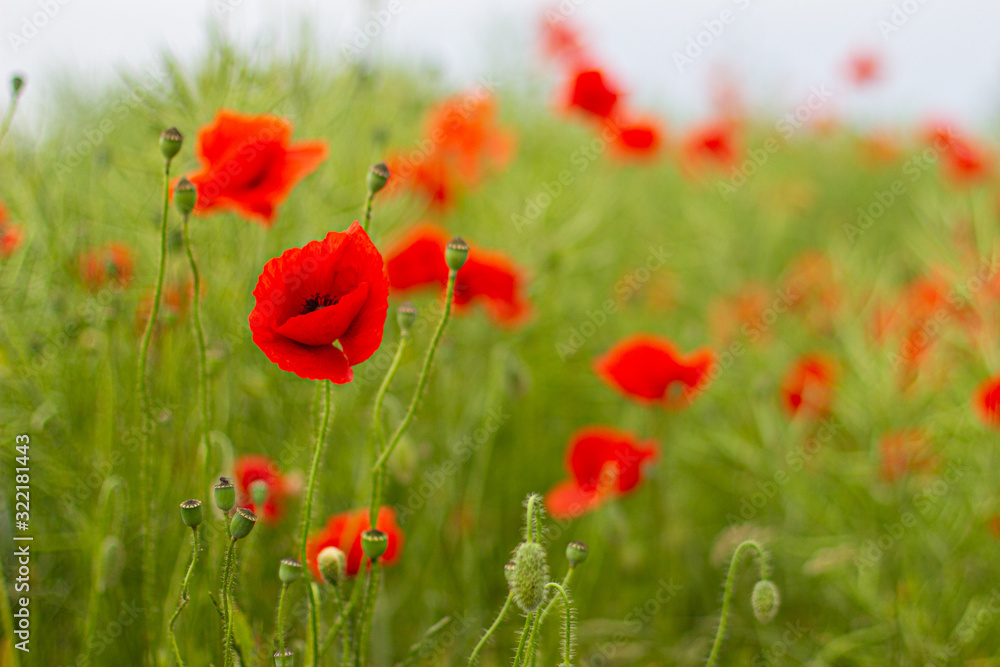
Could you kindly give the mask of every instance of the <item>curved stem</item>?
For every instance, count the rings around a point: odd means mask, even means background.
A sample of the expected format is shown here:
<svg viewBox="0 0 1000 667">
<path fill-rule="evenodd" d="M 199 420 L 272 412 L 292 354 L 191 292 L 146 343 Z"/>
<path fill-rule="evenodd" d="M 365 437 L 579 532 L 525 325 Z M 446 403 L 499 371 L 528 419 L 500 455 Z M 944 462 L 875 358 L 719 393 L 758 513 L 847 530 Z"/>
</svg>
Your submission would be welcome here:
<svg viewBox="0 0 1000 667">
<path fill-rule="evenodd" d="M 546 588 L 554 588 L 562 598 L 564 606 L 563 662 L 569 664 L 571 659 L 573 643 L 572 612 L 571 602 L 568 594 L 564 586 L 555 582 L 551 582 L 546 585 Z M 536 623 L 536 627 L 541 625 L 544 619 L 544 612 Z M 534 654 L 532 653 L 531 663 L 534 664 Z M 546 609 L 551 606 L 551 602 L 555 602 L 555 596 Z M 532 638 L 535 636 L 533 631 Z M 532 642 L 531 647 L 535 645 Z"/>
<path fill-rule="evenodd" d="M 141 458 L 140 465 L 140 507 L 142 527 L 141 553 L 140 557 L 141 573 L 140 587 L 144 608 L 150 612 L 154 609 L 151 591 L 152 586 L 150 561 L 152 552 L 152 537 L 150 495 L 150 432 L 155 422 L 150 402 L 146 380 L 147 360 L 150 343 L 155 322 L 158 315 L 164 279 L 167 247 L 167 223 L 168 219 L 170 159 L 164 159 L 163 197 L 160 236 L 160 258 L 154 298 L 140 348 L 138 376 L 140 398 L 143 417 Z M 145 644 L 144 663 L 150 663 L 152 655 L 150 622 L 148 613 L 143 616 L 142 627 Z"/>
<path fill-rule="evenodd" d="M 479 642 L 474 649 L 471 655 L 468 663 L 469 667 L 474 667 L 477 658 L 489 639 L 494 633 L 504 618 L 513 600 L 513 592 L 510 592 L 496 619 L 493 623 L 487 630 Z"/>
<path fill-rule="evenodd" d="M 446 292 L 444 312 L 430 343 L 413 397 L 403 420 L 397 428 L 385 449 L 373 467 L 373 472 L 384 466 L 401 438 L 411 423 L 428 380 L 430 370 L 437 347 L 450 315 L 456 280 L 457 272 L 451 271 L 449 275 Z"/>
<path fill-rule="evenodd" d="M 385 439 L 381 417 L 383 401 L 389 386 L 397 370 L 409 337 L 405 332 L 401 337 L 397 350 L 376 395 L 373 414 L 373 424 L 377 439 L 377 455 L 381 456 L 385 448 Z M 379 467 L 374 470 L 371 490 L 370 519 L 370 525 L 374 528 L 377 524 L 377 517 L 383 491 L 385 476 L 385 467 Z"/>
<path fill-rule="evenodd" d="M 370 562 L 370 567 L 362 609 L 362 624 L 359 631 L 358 654 L 357 667 L 367 667 L 367 652 L 368 646 L 381 572 L 381 565 L 379 559 Z"/>
<path fill-rule="evenodd" d="M 757 541 L 748 540 L 741 543 L 736 549 L 731 559 L 726 581 L 719 625 L 710 654 L 706 663 L 706 667 L 714 667 L 717 663 L 726 628 L 737 567 L 740 557 L 745 549 L 756 549 L 758 553 L 760 562 L 761 578 L 767 578 L 767 566 L 765 562 L 765 553 L 762 547 Z"/>
<path fill-rule="evenodd" d="M 311 511 L 317 473 L 323 450 L 331 409 L 330 405 L 331 401 L 330 382 L 322 381 L 323 387 L 323 412 L 316 435 L 313 458 L 306 493 L 306 497 L 302 508 L 300 522 L 300 559 L 301 563 L 307 563 L 306 547 L 311 518 Z M 318 612 L 316 601 L 310 587 L 310 593 L 308 597 L 310 614 L 310 630 L 313 653 L 313 667 L 319 667 Z"/>
<path fill-rule="evenodd" d="M 205 339 L 201 322 L 200 307 L 200 276 L 192 249 L 189 231 L 189 216 L 185 215 L 183 219 L 183 235 L 185 251 L 188 259 L 192 275 L 193 287 L 192 310 L 192 320 L 199 352 L 199 374 L 200 398 L 203 433 L 203 438 L 205 449 L 205 475 L 206 481 L 212 479 L 213 473 L 211 469 L 211 444 L 209 435 L 210 425 L 208 398 L 207 357 Z"/>
<path fill-rule="evenodd" d="M 284 613 L 288 584 L 282 581 L 277 614 L 277 625 L 278 645 L 279 655 L 284 656 L 285 646 L 285 628 Z"/>
<path fill-rule="evenodd" d="M 235 612 L 232 596 L 232 584 L 234 567 L 235 551 L 235 547 L 237 540 L 231 539 L 227 550 L 226 565 L 226 569 L 224 575 L 224 586 L 223 591 L 224 603 L 226 610 L 226 624 L 223 643 L 224 647 L 224 667 L 228 667 L 231 663 L 232 651 L 232 644 L 231 639 L 233 632 L 233 628 Z"/>
<path fill-rule="evenodd" d="M 373 192 L 369 192 L 366 198 L 364 214 L 362 225 L 362 229 L 367 233 L 371 218 L 372 205 L 374 194 Z"/>
<path fill-rule="evenodd" d="M 528 636 L 531 630 L 533 621 L 535 617 L 535 613 L 529 613 L 526 617 L 525 624 L 522 630 L 513 665 L 513 667 L 520 667 L 525 646 Z"/>
<path fill-rule="evenodd" d="M 177 664 L 181 667 L 184 665 L 176 639 L 174 630 L 174 626 L 179 616 L 184 608 L 187 604 L 190 598 L 188 591 L 190 578 L 197 560 L 198 548 L 198 529 L 196 525 L 193 529 L 193 540 L 192 557 L 184 578 L 182 582 L 181 595 L 178 605 L 170 619 L 168 625 L 168 634 L 174 651 Z"/>
<path fill-rule="evenodd" d="M 575 568 L 570 567 L 565 575 L 563 580 L 559 586 L 564 589 L 566 589 L 572 577 Z M 557 598 L 553 597 L 542 609 L 540 618 L 544 619 L 554 605 Z M 554 583 L 549 585 L 555 585 Z"/>
</svg>

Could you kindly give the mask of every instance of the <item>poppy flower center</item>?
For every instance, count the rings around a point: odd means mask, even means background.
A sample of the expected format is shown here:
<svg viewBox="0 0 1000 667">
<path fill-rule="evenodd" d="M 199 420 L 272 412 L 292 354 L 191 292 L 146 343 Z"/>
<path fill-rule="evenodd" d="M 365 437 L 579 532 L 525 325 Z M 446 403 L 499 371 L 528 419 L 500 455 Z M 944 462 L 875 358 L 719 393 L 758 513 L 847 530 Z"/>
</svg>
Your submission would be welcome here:
<svg viewBox="0 0 1000 667">
<path fill-rule="evenodd" d="M 311 313 L 331 305 L 336 305 L 340 300 L 341 296 L 333 296 L 326 294 L 315 293 L 304 300 L 303 306 L 300 314 L 306 314 Z"/>
</svg>

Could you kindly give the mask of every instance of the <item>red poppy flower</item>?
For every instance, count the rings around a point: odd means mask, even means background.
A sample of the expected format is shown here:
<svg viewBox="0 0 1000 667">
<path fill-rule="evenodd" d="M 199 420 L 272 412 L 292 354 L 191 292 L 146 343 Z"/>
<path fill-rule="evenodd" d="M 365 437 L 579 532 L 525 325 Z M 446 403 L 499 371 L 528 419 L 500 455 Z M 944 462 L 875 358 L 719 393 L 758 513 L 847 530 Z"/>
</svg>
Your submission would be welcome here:
<svg viewBox="0 0 1000 667">
<path fill-rule="evenodd" d="M 1000 429 L 1000 374 L 981 383 L 975 392 L 973 398 L 973 408 L 979 418 L 988 426 Z"/>
<path fill-rule="evenodd" d="M 422 195 L 437 210 L 446 209 L 452 204 L 459 186 L 458 180 L 444 155 L 437 150 L 419 156 L 412 161 L 399 154 L 390 154 L 385 161 L 391 175 L 386 191 L 390 195 L 399 192 L 405 188 Z"/>
<path fill-rule="evenodd" d="M 879 473 L 886 482 L 895 482 L 912 473 L 929 472 L 937 465 L 937 459 L 929 454 L 929 437 L 922 431 L 912 429 L 886 435 L 880 441 L 881 468 Z"/>
<path fill-rule="evenodd" d="M 571 439 L 566 455 L 566 466 L 571 478 L 558 484 L 546 495 L 546 504 L 553 517 L 563 520 L 577 517 L 596 508 L 608 500 L 632 491 L 641 481 L 643 464 L 657 456 L 658 452 L 655 442 L 638 443 L 631 434 L 608 427 L 587 427 L 576 432 Z"/>
<path fill-rule="evenodd" d="M 872 53 L 858 53 L 851 56 L 847 65 L 847 71 L 849 79 L 854 83 L 859 86 L 873 83 L 881 77 L 882 69 L 882 65 L 880 57 L 876 54 Z"/>
<path fill-rule="evenodd" d="M 954 140 L 950 149 L 945 153 L 943 162 L 946 174 L 954 183 L 965 184 L 981 181 L 989 177 L 992 167 L 992 160 L 987 150 L 973 141 L 959 138 Z"/>
<path fill-rule="evenodd" d="M 202 163 L 202 170 L 187 177 L 197 186 L 198 194 L 195 212 L 206 213 L 222 210 L 230 210 L 270 227 L 275 218 L 277 206 L 284 200 L 299 181 L 314 171 L 327 156 L 327 145 L 321 141 L 291 143 L 292 125 L 288 120 L 274 116 L 252 116 L 221 109 L 211 124 L 201 129 L 198 136 L 197 153 Z"/>
<path fill-rule="evenodd" d="M 578 31 L 569 25 L 570 24 L 560 15 L 554 18 L 544 17 L 541 26 L 543 51 L 552 58 L 563 60 L 570 64 L 578 63 L 584 59 L 584 47 Z"/>
<path fill-rule="evenodd" d="M 308 566 L 316 580 L 321 580 L 318 564 L 318 553 L 327 547 L 335 547 L 343 551 L 346 557 L 345 575 L 356 576 L 360 571 L 364 556 L 361 545 L 361 534 L 370 528 L 370 515 L 368 507 L 341 513 L 331 516 L 322 531 L 310 537 L 307 541 L 306 549 Z M 404 535 L 397 523 L 395 510 L 387 505 L 379 509 L 375 528 L 387 534 L 388 539 L 386 551 L 380 558 L 380 563 L 384 566 L 394 565 L 398 560 L 404 544 Z"/>
<path fill-rule="evenodd" d="M 476 302 L 482 302 L 496 322 L 506 325 L 520 324 L 530 313 L 530 306 L 523 296 L 522 271 L 516 267 L 503 255 L 473 246 L 465 263 L 456 276 L 454 304 L 461 311 Z M 447 284 L 448 270 L 444 254 L 448 238 L 444 232 L 431 226 L 421 225 L 413 228 L 386 252 L 386 269 L 391 290 L 401 293 L 428 285 L 436 285 L 443 289 Z"/>
<path fill-rule="evenodd" d="M 586 69 L 575 72 L 571 79 L 565 106 L 569 109 L 576 109 L 602 119 L 610 118 L 617 105 L 620 95 L 616 88 L 608 82 L 604 73 L 598 69 Z"/>
<path fill-rule="evenodd" d="M 595 371 L 602 380 L 628 397 L 643 403 L 661 403 L 666 407 L 676 408 L 690 404 L 707 384 L 714 364 L 714 353 L 708 349 L 697 350 L 688 355 L 683 355 L 666 339 L 640 334 L 622 340 L 594 362 Z"/>
<path fill-rule="evenodd" d="M 235 460 L 233 472 L 239 496 L 238 504 L 243 507 L 248 507 L 266 523 L 276 523 L 282 518 L 289 489 L 285 477 L 275 462 L 264 455 L 246 455 Z M 249 487 L 256 481 L 263 481 L 267 487 L 267 494 L 263 505 L 259 506 L 253 501 Z"/>
<path fill-rule="evenodd" d="M 82 254 L 77 261 L 81 278 L 85 285 L 92 291 L 96 291 L 110 282 L 121 288 L 127 287 L 131 282 L 134 270 L 134 260 L 132 250 L 126 245 L 119 242 L 112 242 Z"/>
<path fill-rule="evenodd" d="M 388 284 L 381 255 L 356 221 L 346 232 L 330 232 L 322 241 L 313 241 L 300 248 L 289 249 L 265 265 L 254 290 L 255 306 L 249 318 L 254 341 L 270 360 L 283 369 L 304 378 L 329 380 L 340 385 L 353 379 L 352 367 L 368 359 L 380 346 L 388 307 Z"/>
<path fill-rule="evenodd" d="M 22 245 L 24 238 L 24 232 L 23 227 L 11 223 L 9 219 L 9 214 L 2 201 L 0 204 L 0 258 L 9 258 Z"/>
<path fill-rule="evenodd" d="M 781 388 L 783 404 L 790 415 L 806 414 L 815 417 L 821 417 L 828 414 L 832 401 L 834 384 L 837 374 L 836 366 L 832 361 L 822 355 L 807 355 L 795 362 L 786 376 Z"/>
<path fill-rule="evenodd" d="M 654 121 L 648 120 L 628 122 L 616 126 L 615 142 L 613 146 L 618 154 L 624 157 L 651 157 L 657 154 L 662 145 L 662 132 L 660 128 Z"/>
<path fill-rule="evenodd" d="M 165 317 L 160 321 L 174 322 L 184 320 L 193 301 L 194 289 L 193 280 L 189 278 L 185 281 L 168 283 L 163 286 L 161 312 Z M 151 311 L 154 294 L 152 289 L 140 299 L 136 312 L 135 325 L 137 334 L 141 334 L 146 325 Z M 208 287 L 203 280 L 200 286 L 203 295 Z"/>
<path fill-rule="evenodd" d="M 684 158 L 690 168 L 697 170 L 705 166 L 720 167 L 729 167 L 735 164 L 739 151 L 735 125 L 729 121 L 717 121 L 692 129 L 688 134 L 683 147 Z"/>
</svg>

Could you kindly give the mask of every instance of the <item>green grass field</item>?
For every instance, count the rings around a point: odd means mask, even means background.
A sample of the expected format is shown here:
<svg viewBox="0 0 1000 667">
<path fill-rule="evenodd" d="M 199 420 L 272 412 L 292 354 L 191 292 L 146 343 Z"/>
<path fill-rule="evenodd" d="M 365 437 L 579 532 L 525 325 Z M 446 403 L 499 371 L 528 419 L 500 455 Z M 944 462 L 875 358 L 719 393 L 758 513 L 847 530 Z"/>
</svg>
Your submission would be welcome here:
<svg viewBox="0 0 1000 667">
<path fill-rule="evenodd" d="M 846 127 L 822 134 L 803 127 L 786 140 L 769 116 L 746 122 L 742 153 L 775 142 L 745 183 L 723 193 L 729 169 L 687 174 L 670 135 L 666 155 L 652 162 L 623 162 L 595 143 L 592 128 L 559 115 L 529 85 L 497 94 L 501 124 L 517 138 L 511 163 L 461 195 L 448 213 L 436 213 L 417 197 L 376 197 L 370 235 L 382 249 L 414 222 L 433 220 L 474 247 L 497 249 L 525 268 L 532 318 L 519 327 L 498 327 L 479 307 L 452 316 L 441 341 L 423 400 L 390 465 L 385 501 L 396 508 L 407 541 L 398 563 L 385 569 L 371 632 L 369 665 L 395 665 L 439 619 L 453 619 L 409 664 L 463 665 L 508 595 L 503 567 L 522 538 L 525 498 L 564 479 L 564 451 L 571 434 L 585 425 L 608 424 L 658 442 L 661 452 L 636 489 L 571 522 L 545 520 L 552 579 L 563 578 L 567 542 L 584 540 L 591 555 L 572 577 L 577 665 L 704 665 L 718 626 L 729 555 L 741 540 L 755 537 L 769 551 L 782 604 L 771 624 L 756 621 L 749 602 L 757 571 L 749 557 L 737 571 L 720 665 L 1000 665 L 1000 567 L 990 521 L 999 512 L 997 434 L 976 418 L 972 394 L 1000 365 L 996 295 L 981 286 L 996 274 L 1000 206 L 993 181 L 959 188 L 948 180 L 912 131 L 888 161 L 866 159 L 860 134 Z M 3 569 L 11 612 L 18 610 L 16 535 L 30 534 L 30 654 L 14 650 L 5 624 L 0 665 L 175 665 L 167 630 L 192 548 L 177 508 L 187 497 L 204 500 L 208 530 L 176 634 L 187 665 L 223 664 L 222 629 L 208 592 L 219 595 L 224 524 L 213 505 L 202 466 L 197 349 L 189 316 L 162 309 L 149 352 L 149 392 L 158 418 L 150 436 L 151 590 L 142 597 L 142 417 L 136 382 L 144 318 L 136 313 L 156 282 L 162 197 L 161 130 L 176 125 L 187 139 L 171 170 L 178 176 L 196 169 L 194 138 L 220 107 L 292 119 L 297 139 L 325 139 L 330 157 L 290 193 L 270 231 L 230 213 L 191 218 L 192 243 L 205 284 L 201 313 L 207 344 L 211 438 L 226 467 L 241 454 L 264 453 L 302 484 L 277 525 L 259 524 L 238 547 L 234 632 L 245 665 L 271 665 L 281 559 L 299 555 L 298 519 L 314 447 L 317 384 L 278 369 L 252 342 L 247 320 L 260 267 L 284 250 L 344 229 L 362 215 L 368 165 L 419 144 L 425 110 L 452 91 L 426 73 L 332 68 L 303 54 L 290 61 L 248 59 L 221 45 L 193 70 L 169 64 L 104 90 L 68 85 L 40 140 L 13 129 L 0 148 L 0 197 L 25 232 L 24 244 L 0 263 L 0 439 Z M 312 526 L 338 512 L 368 506 L 373 447 L 369 434 L 375 395 L 399 339 L 392 296 L 382 349 L 355 370 L 354 383 L 332 386 L 334 412 L 315 489 Z M 603 384 L 591 368 L 596 357 L 635 331 L 665 336 L 684 350 L 713 347 L 718 363 L 710 385 L 683 411 L 636 405 Z M 954 297 L 982 323 L 974 335 L 948 310 L 928 335 L 934 345 L 914 376 L 900 383 L 898 338 L 879 343 L 871 334 L 880 304 L 896 303 L 914 278 L 943 272 Z M 763 286 L 767 304 L 780 299 L 797 258 L 816 251 L 830 259 L 839 303 L 820 313 L 820 325 L 798 308 L 764 311 L 754 328 L 723 337 L 712 321 L 719 303 L 751 284 Z M 790 364 L 806 353 L 825 353 L 840 368 L 830 411 L 822 420 L 790 419 L 779 390 Z M 440 308 L 435 292 L 415 293 L 419 322 L 384 405 L 387 423 L 398 424 L 410 401 Z M 137 255 L 131 285 L 90 290 L 80 280 L 77 256 L 110 240 L 130 245 Z M 936 465 L 890 482 L 881 476 L 883 435 L 907 429 L 926 431 Z M 309 662 L 307 585 L 300 581 L 288 589 L 288 642 L 301 666 Z M 14 524 L 16 435 L 30 436 L 30 529 L 20 532 Z M 524 620 L 520 611 L 509 615 L 480 656 L 483 666 L 511 663 Z M 180 238 L 180 216 L 170 207 L 166 284 L 185 284 L 189 269 Z M 560 611 L 541 630 L 537 665 L 560 664 Z M 862 230 L 857 217 L 899 182 L 891 203 Z M 329 589 L 318 585 L 322 629 L 337 617 Z M 565 170 L 572 176 L 557 195 L 551 186 Z"/>
</svg>

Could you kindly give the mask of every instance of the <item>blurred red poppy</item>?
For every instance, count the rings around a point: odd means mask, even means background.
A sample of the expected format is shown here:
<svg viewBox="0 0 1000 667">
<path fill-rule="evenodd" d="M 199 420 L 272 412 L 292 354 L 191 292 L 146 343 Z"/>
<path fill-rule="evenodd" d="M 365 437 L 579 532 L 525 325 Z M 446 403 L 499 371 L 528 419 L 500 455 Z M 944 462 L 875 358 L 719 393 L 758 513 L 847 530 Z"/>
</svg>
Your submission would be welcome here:
<svg viewBox="0 0 1000 667">
<path fill-rule="evenodd" d="M 585 49 L 578 31 L 570 25 L 566 19 L 559 14 L 554 17 L 544 17 L 541 23 L 542 47 L 546 55 L 569 64 L 575 64 L 585 59 Z"/>
<path fill-rule="evenodd" d="M 6 258 L 11 256 L 22 245 L 24 238 L 24 231 L 22 226 L 11 223 L 9 218 L 9 214 L 2 201 L 0 203 L 0 258 Z"/>
<path fill-rule="evenodd" d="M 615 139 L 613 146 L 617 154 L 624 157 L 653 157 L 659 152 L 663 142 L 663 134 L 661 129 L 655 121 L 649 120 L 636 120 L 617 124 Z"/>
<path fill-rule="evenodd" d="M 120 288 L 127 287 L 132 281 L 134 269 L 134 256 L 131 249 L 122 242 L 112 242 L 81 254 L 78 260 L 79 273 L 84 284 L 92 291 L 96 291 L 110 282 Z"/>
<path fill-rule="evenodd" d="M 899 432 L 888 434 L 880 440 L 880 450 L 881 462 L 880 475 L 885 481 L 894 482 L 899 480 L 910 474 L 932 471 L 937 464 L 937 459 L 929 453 L 929 436 L 924 432 L 917 429 L 910 429 Z"/>
<path fill-rule="evenodd" d="M 306 544 L 307 562 L 310 571 L 317 580 L 321 580 L 318 564 L 318 553 L 327 547 L 336 547 L 346 555 L 345 575 L 354 577 L 360 572 L 364 556 L 361 545 L 361 534 L 371 527 L 369 509 L 365 508 L 340 513 L 330 517 L 326 525 L 320 532 L 309 537 Z M 404 535 L 397 523 L 395 510 L 389 506 L 383 506 L 379 511 L 376 522 L 376 528 L 388 535 L 386 552 L 379 559 L 382 566 L 394 565 L 399 559 L 404 543 Z"/>
<path fill-rule="evenodd" d="M 706 167 L 723 168 L 730 167 L 736 163 L 739 151 L 735 124 L 727 120 L 720 120 L 696 127 L 689 131 L 683 145 L 682 151 L 685 162 L 690 169 L 699 170 Z"/>
<path fill-rule="evenodd" d="M 277 206 L 283 202 L 297 183 L 315 170 L 327 156 L 327 143 L 320 141 L 291 143 L 292 123 L 286 119 L 269 115 L 255 116 L 245 115 L 227 110 L 220 110 L 213 121 L 199 132 L 196 150 L 203 169 L 187 177 L 199 190 L 195 212 L 206 213 L 223 210 L 230 210 L 269 227 L 274 223 Z"/>
<path fill-rule="evenodd" d="M 595 361 L 594 367 L 597 374 L 604 382 L 624 395 L 642 403 L 661 403 L 664 407 L 675 408 L 688 406 L 708 383 L 715 359 L 714 353 L 707 347 L 683 356 L 670 341 L 650 335 L 640 334 L 622 340 L 610 349 L 606 354 Z"/>
<path fill-rule="evenodd" d="M 609 119 L 617 105 L 620 95 L 616 87 L 609 83 L 605 74 L 600 69 L 581 69 L 571 75 L 568 92 L 566 96 L 565 106 L 569 110 L 578 110 L 601 119 Z"/>
<path fill-rule="evenodd" d="M 388 284 L 381 255 L 356 221 L 346 232 L 330 232 L 323 240 L 310 242 L 302 248 L 292 248 L 266 263 L 254 291 L 255 307 L 248 318 L 254 341 L 270 360 L 283 369 L 304 378 L 329 380 L 340 385 L 353 379 L 352 367 L 368 359 L 381 344 L 388 307 Z"/>
<path fill-rule="evenodd" d="M 973 395 L 973 410 L 985 425 L 995 428 L 1000 429 L 1000 374 L 982 382 Z"/>
<path fill-rule="evenodd" d="M 457 274 L 454 298 L 454 305 L 461 311 L 476 302 L 482 303 L 496 322 L 505 325 L 521 324 L 530 314 L 531 307 L 523 295 L 523 272 L 503 255 L 472 246 L 466 262 Z M 386 269 L 391 290 L 400 293 L 429 285 L 437 285 L 441 290 L 447 286 L 448 269 L 445 259 L 445 247 L 449 238 L 442 230 L 426 225 L 418 225 L 405 234 L 386 253 Z"/>
<path fill-rule="evenodd" d="M 877 54 L 869 52 L 853 54 L 849 59 L 847 65 L 847 73 L 850 80 L 855 84 L 860 86 L 873 83 L 881 78 L 882 72 L 882 64 L 881 59 Z"/>
<path fill-rule="evenodd" d="M 239 496 L 237 501 L 240 507 L 249 507 L 264 523 L 276 523 L 282 518 L 289 491 L 289 487 L 285 477 L 275 462 L 265 455 L 244 455 L 235 461 L 233 471 Z M 260 507 L 253 499 L 250 487 L 252 483 L 260 481 L 266 485 L 266 498 Z"/>
<path fill-rule="evenodd" d="M 790 415 L 795 416 L 802 414 L 814 417 L 822 417 L 829 413 L 833 396 L 833 388 L 838 373 L 835 364 L 825 356 L 815 354 L 803 356 L 792 365 L 781 386 L 781 391 L 784 407 Z"/>
<path fill-rule="evenodd" d="M 194 291 L 193 280 L 189 278 L 185 281 L 165 283 L 163 287 L 161 313 L 165 317 L 160 322 L 180 321 L 185 318 L 192 303 Z M 154 294 L 152 288 L 140 300 L 136 311 L 135 324 L 137 335 L 141 333 L 146 325 L 151 311 Z M 207 284 L 203 280 L 200 285 L 202 295 L 207 290 Z"/>
<path fill-rule="evenodd" d="M 592 426 L 577 431 L 572 437 L 566 453 L 566 468 L 571 477 L 552 488 L 546 496 L 546 504 L 553 517 L 561 520 L 575 518 L 592 510 L 609 500 L 632 491 L 641 481 L 643 464 L 655 458 L 658 453 L 657 445 L 651 441 L 640 443 L 629 433 L 608 427 Z"/>
</svg>

